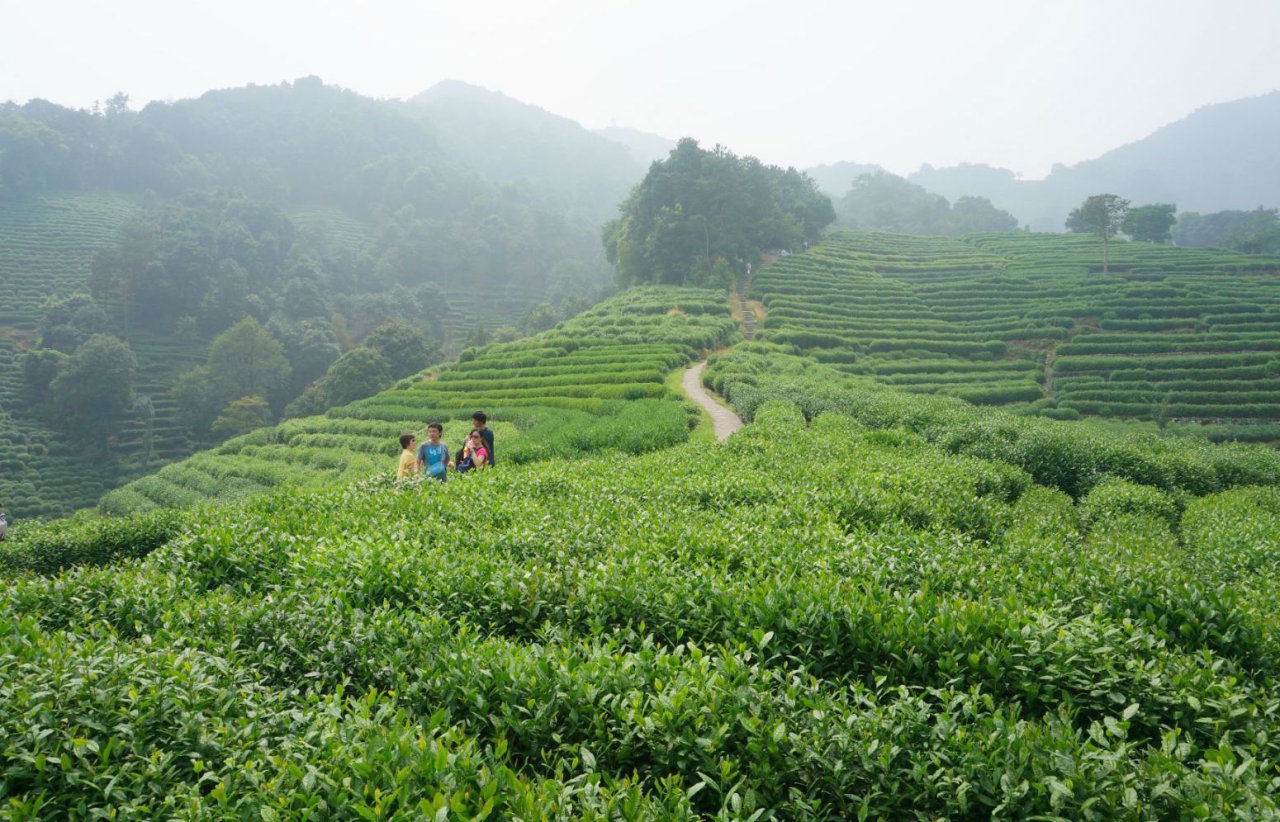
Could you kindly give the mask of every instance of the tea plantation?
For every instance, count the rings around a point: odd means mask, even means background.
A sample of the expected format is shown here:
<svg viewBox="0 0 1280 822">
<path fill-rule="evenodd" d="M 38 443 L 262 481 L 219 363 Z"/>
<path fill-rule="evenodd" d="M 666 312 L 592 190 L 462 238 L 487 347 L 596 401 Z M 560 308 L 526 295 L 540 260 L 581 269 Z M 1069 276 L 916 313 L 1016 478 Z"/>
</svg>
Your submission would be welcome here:
<svg viewBox="0 0 1280 822">
<path fill-rule="evenodd" d="M 844 415 L 822 414 L 809 425 L 791 403 L 760 406 L 753 425 L 724 445 L 690 444 L 636 457 L 618 455 L 510 466 L 443 484 L 393 486 L 380 479 L 333 490 L 280 492 L 238 508 L 142 518 L 80 531 L 82 546 L 167 544 L 145 559 L 45 578 L 21 573 L 2 592 L 0 762 L 8 814 L 58 817 L 108 808 L 125 815 L 241 817 L 474 815 L 781 816 L 1270 816 L 1280 786 L 1276 632 L 1280 497 L 1274 487 L 1245 487 L 1197 496 L 1109 478 L 1078 501 L 1007 463 L 949 452 L 906 430 L 872 430 Z M 27 537 L 28 557 L 76 541 L 67 530 Z"/>
<path fill-rule="evenodd" d="M 982 320 L 975 305 L 920 329 L 894 319 L 910 303 L 938 314 L 924 283 L 1034 280 L 1036 248 L 1087 280 L 1089 248 L 1075 238 L 980 237 L 959 241 L 849 234 L 761 270 L 753 287 L 770 308 L 762 341 L 739 342 L 724 293 L 672 288 L 634 288 L 537 337 L 466 351 L 458 364 L 337 410 L 252 433 L 106 495 L 103 507 L 129 516 L 70 523 L 20 524 L 0 558 L 0 813 L 13 818 L 119 817 L 220 818 L 1247 818 L 1280 816 L 1280 452 L 1258 445 L 1218 443 L 978 406 L 917 383 L 893 384 L 893 374 L 970 375 L 979 386 L 1042 380 L 1051 360 L 1008 353 L 1086 338 L 1076 316 L 1102 316 L 1122 298 L 1097 294 L 1050 317 L 1028 309 Z M 398 433 L 441 417 L 452 447 L 478 407 L 496 421 L 497 467 L 438 483 L 391 482 Z M 721 445 L 688 438 L 695 411 L 669 388 L 673 371 L 711 350 L 705 380 L 752 423 Z M 1160 252 L 1160 268 L 1248 280 L 1224 254 Z M 804 308 L 845 308 L 847 323 L 800 338 Z M 1026 361 L 1028 375 L 1006 378 L 989 365 Z M 781 270 L 808 284 L 783 297 Z M 920 362 L 921 372 L 877 370 L 895 362 Z M 884 311 L 883 331 L 853 313 Z"/>
<path fill-rule="evenodd" d="M 1087 416 L 1190 423 L 1212 438 L 1280 440 L 1280 291 L 1275 286 L 1280 260 L 1217 251 L 1117 242 L 1110 273 L 1102 275 L 1100 242 L 1091 236 L 1012 234 L 979 235 L 956 239 L 844 231 L 807 254 L 791 256 L 763 269 L 753 280 L 752 295 L 769 309 L 757 339 L 794 345 L 848 373 L 869 375 L 912 392 L 953 395 L 979 404 L 1027 406 L 1033 412 L 1060 418 Z"/>
<path fill-rule="evenodd" d="M 0 204 L 0 337 L 0 502 L 6 510 L 26 516 L 67 515 L 77 508 L 92 505 L 114 479 L 114 469 L 102 470 L 86 464 L 74 449 L 62 442 L 39 415 L 31 412 L 32 401 L 21 370 L 25 350 L 35 344 L 45 298 L 63 296 L 86 289 L 94 253 L 114 241 L 121 226 L 141 211 L 130 198 L 108 194 L 85 194 Z"/>
<path fill-rule="evenodd" d="M 232 501 L 280 485 L 320 487 L 367 477 L 391 467 L 398 450 L 397 435 L 408 430 L 423 438 L 429 421 L 445 422 L 444 441 L 457 450 L 476 410 L 487 412 L 498 440 L 497 459 L 503 463 L 572 458 L 603 449 L 640 453 L 684 442 L 696 413 L 664 383 L 669 372 L 690 360 L 695 352 L 728 344 L 737 332 L 721 293 L 656 287 L 628 291 L 553 329 L 525 340 L 464 351 L 461 362 L 437 374 L 406 381 L 371 398 L 330 410 L 326 415 L 292 420 L 242 436 L 108 493 L 100 506 L 109 513 L 139 512 L 160 507 L 184 507 L 211 500 Z"/>
</svg>

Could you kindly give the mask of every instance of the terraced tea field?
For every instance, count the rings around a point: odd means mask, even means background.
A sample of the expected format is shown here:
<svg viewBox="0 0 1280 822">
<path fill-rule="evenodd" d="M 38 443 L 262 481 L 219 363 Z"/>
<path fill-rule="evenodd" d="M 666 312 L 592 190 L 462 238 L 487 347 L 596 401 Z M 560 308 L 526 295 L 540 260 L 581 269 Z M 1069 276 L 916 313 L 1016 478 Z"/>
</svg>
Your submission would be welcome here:
<svg viewBox="0 0 1280 822">
<path fill-rule="evenodd" d="M 4 283 L 4 298 L 0 307 L 0 328 L 11 327 L 27 332 L 35 330 L 41 317 L 41 305 L 46 298 L 65 295 L 86 288 L 93 257 L 97 250 L 115 242 L 120 227 L 141 213 L 140 207 L 129 198 L 111 194 L 79 194 L 72 196 L 51 196 L 28 202 L 0 204 L 0 272 L 0 282 Z"/>
<path fill-rule="evenodd" d="M 547 332 L 525 340 L 464 352 L 461 362 L 439 373 L 403 382 L 391 390 L 316 417 L 293 420 L 240 437 L 106 494 L 101 507 L 113 514 L 195 504 L 213 499 L 230 502 L 280 485 L 323 486 L 359 479 L 390 470 L 399 448 L 395 438 L 403 431 L 414 431 L 421 438 L 429 421 L 445 421 L 445 442 L 458 449 L 474 410 L 485 410 L 496 433 L 498 461 L 516 463 L 555 458 L 573 458 L 607 448 L 637 454 L 686 441 L 690 429 L 691 407 L 665 384 L 669 372 L 690 361 L 695 352 L 726 345 L 737 331 L 723 295 L 715 292 L 654 288 L 631 290 Z"/>
<path fill-rule="evenodd" d="M 86 289 L 94 253 L 115 241 L 120 227 L 141 212 L 134 200 L 111 194 L 84 194 L 64 197 L 52 196 L 25 203 L 0 203 L 0 352 L 0 507 L 20 516 L 59 516 L 93 504 L 113 479 L 114 471 L 102 471 L 86 464 L 72 448 L 61 443 L 43 419 L 29 412 L 30 400 L 21 368 L 25 350 L 35 344 L 43 300 Z"/>
<path fill-rule="evenodd" d="M 911 392 L 952 395 L 980 404 L 1021 405 L 1034 413 L 1067 418 L 1093 416 L 1202 424 L 1210 436 L 1272 440 L 1280 437 L 1280 289 L 1275 286 L 1280 260 L 1217 251 L 1117 243 L 1110 275 L 1100 274 L 1100 251 L 1095 238 L 1063 235 L 978 235 L 959 240 L 886 234 L 842 232 L 805 254 L 784 258 L 756 273 L 751 294 L 769 309 L 757 338 L 792 345 L 851 374 L 866 374 Z"/>
<path fill-rule="evenodd" d="M 1113 479 L 1098 484 L 1077 503 L 1006 462 L 948 453 L 915 434 L 868 429 L 846 416 L 827 414 L 807 423 L 791 403 L 758 406 L 754 424 L 722 445 L 686 444 L 652 453 L 531 462 L 424 487 L 376 481 L 314 492 L 279 492 L 243 507 L 27 533 L 17 547 L 27 560 L 161 547 L 143 560 L 51 578 L 19 574 L 0 591 L 0 754 L 6 806 L 15 815 L 63 816 L 109 808 L 122 815 L 269 818 L 352 813 L 375 819 L 413 816 L 847 818 L 1267 816 L 1275 813 L 1280 757 L 1277 624 L 1280 557 L 1280 499 L 1274 486 L 1186 495 Z M 795 459 L 798 442 L 822 443 L 822 459 Z"/>
<path fill-rule="evenodd" d="M 833 243 L 765 268 L 761 280 L 790 269 L 807 286 L 772 298 L 763 340 L 740 342 L 724 293 L 667 288 L 633 289 L 531 339 L 466 351 L 456 365 L 330 412 L 252 433 L 105 496 L 104 508 L 136 513 L 97 521 L 19 525 L 0 557 L 0 798 L 16 818 L 108 814 L 147 817 L 577 818 L 1267 818 L 1280 814 L 1280 451 L 981 408 L 916 383 L 903 390 L 869 365 L 912 361 L 995 385 L 1018 382 L 982 365 L 1031 362 L 1033 381 L 1075 344 L 1133 293 L 1063 294 L 1064 313 L 977 316 L 967 338 L 947 329 L 982 309 L 962 303 L 960 283 L 1029 281 L 1053 267 L 988 243 L 838 235 Z M 443 418 L 451 447 L 478 406 L 496 423 L 498 467 L 441 483 L 392 483 L 395 435 Z M 752 423 L 722 444 L 688 441 L 692 409 L 670 388 L 673 371 L 710 349 L 704 380 Z M 799 329 L 805 307 L 843 306 L 855 331 Z M 1086 249 L 1067 237 L 1071 276 L 1090 281 Z M 948 320 L 904 328 L 911 311 Z M 883 312 L 884 325 L 855 320 L 854 309 Z"/>
</svg>

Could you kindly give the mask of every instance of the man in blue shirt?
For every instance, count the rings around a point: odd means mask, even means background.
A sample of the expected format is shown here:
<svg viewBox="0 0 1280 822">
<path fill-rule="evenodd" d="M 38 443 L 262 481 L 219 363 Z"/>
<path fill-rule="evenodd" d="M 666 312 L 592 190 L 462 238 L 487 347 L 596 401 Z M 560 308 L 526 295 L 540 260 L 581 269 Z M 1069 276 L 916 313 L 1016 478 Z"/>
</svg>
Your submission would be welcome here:
<svg viewBox="0 0 1280 822">
<path fill-rule="evenodd" d="M 425 470 L 427 476 L 443 482 L 447 480 L 447 468 L 453 466 L 448 447 L 441 442 L 442 428 L 441 423 L 430 423 L 427 430 L 428 438 L 419 448 L 417 456 L 419 471 Z"/>
</svg>

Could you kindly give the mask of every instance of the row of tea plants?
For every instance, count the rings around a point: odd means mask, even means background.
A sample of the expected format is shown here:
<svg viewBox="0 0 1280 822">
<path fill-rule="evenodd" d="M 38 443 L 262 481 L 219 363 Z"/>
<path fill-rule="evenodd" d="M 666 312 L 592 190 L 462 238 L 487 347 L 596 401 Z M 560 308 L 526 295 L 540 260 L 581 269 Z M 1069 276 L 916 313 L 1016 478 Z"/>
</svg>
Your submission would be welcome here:
<svg viewBox="0 0 1280 822">
<path fill-rule="evenodd" d="M 1280 812 L 1280 694 L 1276 692 L 1280 493 L 1244 474 L 1218 488 L 1159 486 L 1111 475 L 1073 498 L 1015 464 L 946 448 L 905 424 L 874 428 L 842 413 L 806 417 L 792 402 L 769 401 L 754 407 L 754 423 L 722 445 L 691 443 L 650 453 L 534 462 L 421 488 L 376 479 L 332 490 L 281 489 L 242 505 L 117 520 L 161 545 L 147 556 L 40 577 L 42 552 L 68 551 L 52 530 L 19 533 L 0 598 L 0 801 L 14 818 L 118 815 L 239 818 L 476 816 L 1087 817 L 1265 816 Z M 88 549 L 119 531 L 73 534 Z"/>
<path fill-rule="evenodd" d="M 1206 249 L 1180 249 L 1136 243 L 1120 243 L 1109 275 L 1099 273 L 1099 247 L 1094 238 L 1063 235 L 999 234 L 952 239 L 865 232 L 838 232 L 807 253 L 784 258 L 762 269 L 752 280 L 751 294 L 769 310 L 755 338 L 793 346 L 850 374 L 869 375 L 912 392 L 951 395 L 979 404 L 1010 405 L 1058 419 L 1086 416 L 1218 425 L 1203 432 L 1218 438 L 1270 439 L 1280 415 L 1280 298 L 1272 284 L 1280 261 Z"/>
<path fill-rule="evenodd" d="M 697 411 L 664 383 L 669 372 L 693 359 L 695 352 L 728 344 L 737 332 L 723 295 L 713 291 L 654 287 L 629 290 L 544 333 L 518 341 L 465 350 L 457 363 L 435 373 L 419 375 L 375 396 L 327 411 L 326 415 L 292 420 L 249 433 L 104 495 L 102 511 L 117 514 L 195 505 L 208 500 L 237 501 L 281 485 L 320 486 L 349 482 L 393 469 L 399 433 L 410 430 L 423 439 L 428 422 L 444 422 L 444 442 L 458 449 L 475 410 L 485 410 L 496 433 L 498 460 L 512 464 L 545 459 L 571 459 L 608 449 L 637 454 L 686 441 Z"/>
</svg>

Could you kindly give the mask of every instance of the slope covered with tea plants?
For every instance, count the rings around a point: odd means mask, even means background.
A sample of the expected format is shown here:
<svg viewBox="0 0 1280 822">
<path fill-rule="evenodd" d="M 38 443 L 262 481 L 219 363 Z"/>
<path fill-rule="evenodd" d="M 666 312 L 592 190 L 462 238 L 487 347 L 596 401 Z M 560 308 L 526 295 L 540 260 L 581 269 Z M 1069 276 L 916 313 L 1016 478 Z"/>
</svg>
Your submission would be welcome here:
<svg viewBox="0 0 1280 822">
<path fill-rule="evenodd" d="M 132 198 L 109 194 L 50 196 L 17 203 L 0 201 L 0 343 L 0 508 L 27 516 L 67 515 L 76 507 L 90 505 L 108 486 L 115 472 L 86 464 L 73 446 L 63 440 L 38 411 L 22 371 L 25 352 L 36 345 L 46 299 L 62 297 L 86 289 L 95 252 L 114 243 L 121 227 L 141 211 Z"/>
<path fill-rule="evenodd" d="M 876 353 L 853 334 L 827 346 L 801 340 L 774 324 L 759 341 L 740 342 L 723 292 L 654 287 L 632 289 L 534 338 L 464 351 L 459 363 L 326 413 L 259 430 L 106 496 L 102 507 L 131 515 L 81 523 L 21 524 L 0 556 L 0 797 L 16 815 L 57 817 L 106 810 L 141 816 L 475 816 L 1061 818 L 1275 816 L 1280 785 L 1280 454 L 1271 448 L 1123 430 L 1096 420 L 1062 421 L 971 404 L 939 392 L 905 391 L 876 374 L 849 373 Z M 391 483 L 396 434 L 444 418 L 450 446 L 478 407 L 496 423 L 498 467 L 439 483 Z M 1002 276 L 1012 263 L 1007 251 L 941 240 L 915 252 L 838 249 L 837 242 L 775 265 L 861 253 L 840 275 L 938 265 L 944 253 L 959 278 Z M 711 350 L 704 379 L 752 423 L 723 444 L 688 440 L 692 410 L 670 387 L 673 370 Z M 838 286 L 810 302 L 837 305 Z"/>
<path fill-rule="evenodd" d="M 438 372 L 403 381 L 392 389 L 314 417 L 294 419 L 244 435 L 108 493 L 101 502 L 104 512 L 120 513 L 238 499 L 279 485 L 318 486 L 364 478 L 392 467 L 399 433 L 410 430 L 421 438 L 429 421 L 445 421 L 445 442 L 457 449 L 474 410 L 485 410 L 496 432 L 498 460 L 515 463 L 552 458 L 566 459 L 608 448 L 637 454 L 685 441 L 695 415 L 685 401 L 665 384 L 669 373 L 699 352 L 727 344 L 737 332 L 724 296 L 714 291 L 654 287 L 630 290 L 544 333 L 515 342 L 464 350 L 459 362 Z"/>
<path fill-rule="evenodd" d="M 452 357 L 465 346 L 494 338 L 511 339 L 546 328 L 597 300 L 611 275 L 600 254 L 598 215 L 584 217 L 564 191 L 485 178 L 456 152 L 441 148 L 428 115 L 413 114 L 402 104 L 365 98 L 309 77 L 290 83 L 213 91 L 194 100 L 151 103 L 135 113 L 123 92 L 92 111 L 66 108 L 38 98 L 21 105 L 0 101 L 0 440 L 0 508 L 21 517 L 64 515 L 93 504 L 105 490 L 230 436 L 212 423 L 245 407 L 232 405 L 249 397 L 262 422 L 274 422 L 345 353 L 362 347 L 382 323 L 400 322 Z M 198 369 L 216 338 L 248 317 L 258 322 L 286 349 L 290 374 L 268 390 L 246 378 L 205 396 L 180 380 Z M 70 413 L 49 388 L 66 364 L 96 334 L 111 335 L 130 345 L 137 361 L 134 379 L 114 381 Z M 593 137 L 616 152 L 626 167 L 582 166 L 578 194 L 596 203 L 602 191 L 616 201 L 618 179 L 641 172 L 620 147 Z M 48 334 L 49 299 L 92 291 L 70 311 L 74 334 Z M 43 357 L 25 386 L 21 367 L 28 352 L 41 348 Z M 396 368 L 376 382 L 383 389 L 413 371 Z M 515 142 L 530 124 L 508 123 L 504 139 Z M 72 417 L 90 417 L 104 430 L 90 433 Z M 311 395 L 303 413 L 327 409 Z M 94 402 L 115 391 L 119 403 Z M 563 138 L 543 135 L 550 149 Z"/>
<path fill-rule="evenodd" d="M 1100 274 L 1100 243 L 1087 236 L 1013 234 L 971 235 L 960 239 L 840 231 L 808 253 L 786 257 L 759 271 L 750 291 L 769 311 L 756 338 L 795 346 L 847 373 L 868 375 L 911 392 L 954 395 L 975 403 L 1022 406 L 1031 412 L 1065 418 L 1088 416 L 1193 423 L 1212 436 L 1275 440 L 1280 427 L 1280 290 L 1274 286 L 1280 259 L 1249 257 L 1223 251 L 1123 243 L 1115 246 L 1110 274 Z"/>
<path fill-rule="evenodd" d="M 49 579 L 21 573 L 0 592 L 0 760 L 4 800 L 15 815 L 62 816 L 109 808 L 121 814 L 274 818 L 347 812 L 369 817 L 452 815 L 793 816 L 926 818 L 1048 815 L 1072 818 L 1274 815 L 1280 753 L 1277 633 L 1280 499 L 1272 486 L 1189 494 L 1113 479 L 1098 483 L 1077 502 L 1006 462 L 949 452 L 919 433 L 871 429 L 843 414 L 806 419 L 790 402 L 758 405 L 754 424 L 722 445 L 686 444 L 652 453 L 533 462 L 421 487 L 374 480 L 342 489 L 279 492 L 239 508 L 135 519 L 139 534 L 164 532 L 150 557 Z M 28 531 L 26 548 L 50 547 L 58 534 Z M 821 444 L 821 459 L 796 459 L 808 443 Z"/>
</svg>

